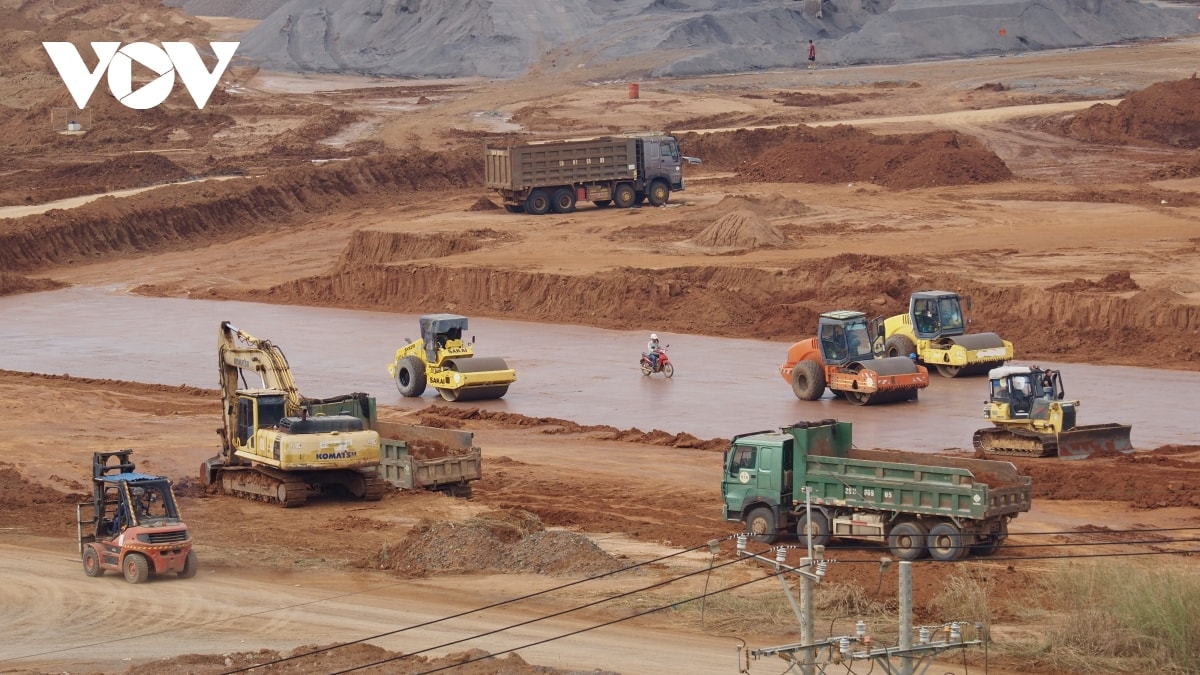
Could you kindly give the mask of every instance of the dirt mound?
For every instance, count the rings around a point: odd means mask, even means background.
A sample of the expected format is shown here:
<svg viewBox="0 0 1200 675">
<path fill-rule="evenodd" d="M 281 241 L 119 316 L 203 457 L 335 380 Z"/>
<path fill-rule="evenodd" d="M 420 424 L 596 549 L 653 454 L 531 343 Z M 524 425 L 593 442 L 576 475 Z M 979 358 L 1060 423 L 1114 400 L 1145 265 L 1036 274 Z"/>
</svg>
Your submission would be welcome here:
<svg viewBox="0 0 1200 675">
<path fill-rule="evenodd" d="M 304 645 L 290 651 L 263 649 L 256 651 L 201 655 L 191 653 L 128 668 L 126 675 L 157 675 L 164 672 L 187 673 L 191 675 L 215 675 L 226 672 L 248 670 L 269 675 L 280 674 L 346 672 L 350 670 L 367 675 L 402 675 L 451 669 L 459 675 L 490 675 L 497 672 L 515 675 L 551 675 L 568 672 L 545 666 L 531 666 L 515 653 L 493 658 L 483 650 L 473 649 L 436 658 L 392 652 L 368 643 L 343 645 Z M 290 659 L 275 665 L 257 666 L 282 659 Z M 363 664 L 384 662 L 380 665 L 367 667 Z"/>
<path fill-rule="evenodd" d="M 1077 278 L 1070 282 L 1066 282 L 1050 286 L 1047 290 L 1062 292 L 1123 292 L 1140 290 L 1140 286 L 1131 278 L 1129 271 L 1121 271 L 1108 274 L 1098 281 L 1093 281 Z"/>
<path fill-rule="evenodd" d="M 486 197 L 482 197 L 465 210 L 470 212 L 498 210 L 502 208 Z"/>
<path fill-rule="evenodd" d="M 1200 281 L 1175 275 L 1170 275 L 1162 279 L 1153 285 L 1150 289 L 1165 289 L 1176 293 L 1183 294 L 1200 293 Z"/>
<path fill-rule="evenodd" d="M 175 181 L 189 176 L 190 172 L 167 158 L 155 153 L 131 153 L 92 163 L 77 163 L 37 170 L 20 171 L 5 177 L 5 188 L 0 194 L 0 206 L 19 204 L 39 204 L 84 193 L 99 193 Z"/>
<path fill-rule="evenodd" d="M 779 230 L 750 210 L 736 210 L 724 216 L 692 238 L 689 242 L 702 246 L 743 250 L 752 250 L 760 248 L 783 248 L 789 245 L 788 237 Z"/>
<path fill-rule="evenodd" d="M 1012 173 L 998 156 L 973 137 L 950 131 L 886 136 L 877 136 L 853 127 L 840 126 L 813 128 L 803 126 L 721 132 L 703 135 L 685 134 L 681 141 L 688 154 L 702 157 L 713 169 L 735 170 L 742 178 L 755 182 L 811 182 L 815 183 L 868 182 L 899 189 L 996 182 L 1012 179 Z"/>
<path fill-rule="evenodd" d="M 1200 446 L 1165 446 L 1156 450 L 1115 457 L 1074 462 L 1063 462 L 1052 459 L 1033 460 L 1017 458 L 1015 462 L 1021 474 L 1033 477 L 1034 499 L 1098 499 L 1126 501 L 1135 508 L 1200 507 L 1200 465 L 1195 460 L 1200 451 Z"/>
<path fill-rule="evenodd" d="M 735 211 L 747 210 L 767 218 L 804 215 L 812 212 L 812 209 L 801 202 L 778 194 L 761 195 L 727 194 L 713 207 L 705 211 L 705 215 L 712 214 L 726 215 Z"/>
<path fill-rule="evenodd" d="M 1129 95 L 1117 105 L 1099 104 L 1077 114 L 1065 122 L 1063 130 L 1070 137 L 1085 141 L 1122 144 L 1137 140 L 1190 149 L 1200 148 L 1200 78 L 1193 77 L 1185 79 L 1158 83 Z"/>
<path fill-rule="evenodd" d="M 51 279 L 27 277 L 0 270 L 0 296 L 29 292 L 35 292 L 59 289 L 68 285 Z"/>
<path fill-rule="evenodd" d="M 466 253 L 483 248 L 492 243 L 508 240 L 512 236 L 488 228 L 469 231 L 461 235 L 440 233 L 429 235 L 361 230 L 354 233 L 334 269 L 343 270 L 364 266 L 430 258 L 437 258 Z"/>
<path fill-rule="evenodd" d="M 582 425 L 569 420 L 549 417 L 531 417 L 518 414 L 469 408 L 432 405 L 422 410 L 421 425 L 440 427 L 458 426 L 447 421 L 485 420 L 499 428 L 521 428 L 542 427 L 542 433 L 553 434 L 588 433 L 603 440 L 613 440 L 679 448 L 691 448 L 716 451 L 722 451 L 729 446 L 729 440 L 724 438 L 702 439 L 686 433 L 672 434 L 656 429 L 646 433 L 637 429 L 620 430 L 608 425 Z"/>
<path fill-rule="evenodd" d="M 605 424 L 580 424 L 555 417 L 529 417 L 519 413 L 490 411 L 472 408 L 441 406 L 433 405 L 421 411 L 421 424 L 443 428 L 453 428 L 462 420 L 483 420 L 501 429 L 518 429 L 541 428 L 542 434 L 588 434 L 605 441 L 622 441 L 628 443 L 639 443 L 676 448 L 693 448 L 720 452 L 731 446 L 727 438 L 698 438 L 689 434 L 670 434 L 659 429 L 644 431 L 637 429 L 621 429 Z"/>
<path fill-rule="evenodd" d="M 830 95 L 805 92 L 780 92 L 771 100 L 781 105 L 791 107 L 822 107 L 861 101 L 862 97 L 856 94 L 844 93 L 838 93 Z"/>
<path fill-rule="evenodd" d="M 604 552 L 589 539 L 576 533 L 546 530 L 536 515 L 521 510 L 502 510 L 484 513 L 461 523 L 421 520 L 398 545 L 384 547 L 370 562 L 370 567 L 393 570 L 404 576 L 425 576 L 433 574 L 510 573 L 534 573 L 555 576 L 592 576 L 618 570 L 622 564 Z"/>
</svg>

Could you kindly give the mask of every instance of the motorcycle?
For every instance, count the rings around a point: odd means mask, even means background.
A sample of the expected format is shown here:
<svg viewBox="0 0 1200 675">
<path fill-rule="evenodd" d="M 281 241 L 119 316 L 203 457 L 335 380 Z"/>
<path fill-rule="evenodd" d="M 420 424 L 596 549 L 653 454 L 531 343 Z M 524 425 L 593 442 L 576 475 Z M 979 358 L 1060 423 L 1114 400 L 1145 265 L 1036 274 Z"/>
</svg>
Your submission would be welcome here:
<svg viewBox="0 0 1200 675">
<path fill-rule="evenodd" d="M 668 345 L 658 351 L 657 367 L 653 366 L 649 353 L 643 353 L 639 364 L 644 376 L 648 376 L 654 373 L 663 373 L 667 378 L 671 378 L 674 373 L 674 369 L 666 352 Z"/>
</svg>

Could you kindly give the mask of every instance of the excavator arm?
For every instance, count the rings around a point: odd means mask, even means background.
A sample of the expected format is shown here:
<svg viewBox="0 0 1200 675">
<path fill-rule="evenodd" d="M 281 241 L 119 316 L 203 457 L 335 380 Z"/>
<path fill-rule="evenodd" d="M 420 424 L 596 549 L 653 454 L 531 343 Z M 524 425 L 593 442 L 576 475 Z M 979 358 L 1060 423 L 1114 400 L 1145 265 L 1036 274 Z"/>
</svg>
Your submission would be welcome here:
<svg viewBox="0 0 1200 675">
<path fill-rule="evenodd" d="M 227 411 L 236 397 L 240 378 L 244 377 L 244 371 L 252 371 L 260 377 L 262 388 L 278 390 L 285 394 L 285 411 L 287 415 L 301 415 L 304 402 L 293 379 L 288 361 L 282 351 L 268 340 L 261 340 L 237 328 L 227 321 L 220 323 L 218 350 L 222 395 Z"/>
</svg>

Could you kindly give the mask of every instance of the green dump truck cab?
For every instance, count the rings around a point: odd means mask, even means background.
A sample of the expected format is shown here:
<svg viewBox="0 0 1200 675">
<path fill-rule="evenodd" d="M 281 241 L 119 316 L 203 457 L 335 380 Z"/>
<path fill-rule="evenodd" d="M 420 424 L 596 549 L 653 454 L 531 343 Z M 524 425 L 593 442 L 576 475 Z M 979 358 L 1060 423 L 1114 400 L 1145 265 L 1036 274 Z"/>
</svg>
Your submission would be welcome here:
<svg viewBox="0 0 1200 675">
<path fill-rule="evenodd" d="M 966 554 L 991 555 L 1008 536 L 1008 522 L 1031 507 L 1032 478 L 1019 475 L 1011 462 L 938 456 L 920 453 L 855 449 L 852 444 L 852 424 L 833 420 L 797 423 L 778 431 L 764 431 L 736 436 L 725 455 L 722 488 L 725 520 L 740 522 L 755 539 L 771 544 L 784 534 L 797 534 L 805 544 L 811 534 L 813 544 L 824 545 L 836 538 L 859 539 L 885 543 L 894 556 L 906 561 L 928 556 L 938 560 L 954 560 Z"/>
</svg>

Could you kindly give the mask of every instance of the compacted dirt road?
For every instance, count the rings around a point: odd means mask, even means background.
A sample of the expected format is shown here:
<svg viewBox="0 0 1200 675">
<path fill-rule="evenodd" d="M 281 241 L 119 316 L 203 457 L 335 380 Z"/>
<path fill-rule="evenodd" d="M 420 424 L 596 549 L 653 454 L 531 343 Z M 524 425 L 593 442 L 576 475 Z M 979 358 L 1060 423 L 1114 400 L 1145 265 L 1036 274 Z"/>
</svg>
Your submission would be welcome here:
<svg viewBox="0 0 1200 675">
<path fill-rule="evenodd" d="M 1006 636 L 1037 634 L 1046 627 L 997 606 L 1044 575 L 1054 559 L 1105 552 L 1190 561 L 1200 509 L 1197 441 L 1188 406 L 1200 366 L 1200 127 L 1196 40 L 964 61 L 642 82 L 640 99 L 627 98 L 627 82 L 564 72 L 512 82 L 385 82 L 234 71 L 204 113 L 172 108 L 152 120 L 102 105 L 88 134 L 64 137 L 47 129 L 36 83 L 52 86 L 26 34 L 13 35 L 27 79 L 0 81 L 29 110 L 0 119 L 9 139 L 0 206 L 35 210 L 0 220 L 0 396 L 8 411 L 0 438 L 0 583 L 11 590 L 0 612 L 0 672 L 225 672 L 270 660 L 299 647 L 348 642 L 693 548 L 662 563 L 455 625 L 380 638 L 298 666 L 298 672 L 335 673 L 734 560 L 728 539 L 714 561 L 705 544 L 738 529 L 720 519 L 721 450 L 731 435 L 809 418 L 852 418 L 860 445 L 934 451 L 964 448 L 979 421 L 983 381 L 935 379 L 917 403 L 858 409 L 830 399 L 805 406 L 775 374 L 790 342 L 811 335 L 818 314 L 835 308 L 898 314 L 914 290 L 945 288 L 973 296 L 973 327 L 1014 341 L 1019 362 L 1060 365 L 1085 422 L 1132 422 L 1138 454 L 1076 462 L 1021 460 L 1017 468 L 1034 479 L 1035 500 L 995 559 L 964 562 L 993 585 L 989 607 L 971 607 Z M 371 504 L 320 500 L 289 511 L 206 493 L 197 486 L 197 467 L 216 451 L 219 420 L 213 332 L 224 319 L 284 347 L 306 395 L 374 392 L 386 418 L 469 429 L 485 452 L 484 476 L 470 500 L 397 492 Z M 626 673 L 733 671 L 739 638 L 754 648 L 797 641 L 795 620 L 746 619 L 746 609 L 706 607 L 705 622 L 681 599 L 765 574 L 745 561 L 682 584 L 600 604 L 574 619 L 433 650 L 415 671 L 455 664 L 449 654 L 475 648 L 495 653 L 660 606 L 652 615 L 520 651 L 510 670 L 595 668 Z M 583 136 L 649 128 L 738 131 L 680 134 L 685 154 L 704 158 L 666 208 L 597 209 L 540 217 L 504 213 L 483 187 L 481 147 L 525 137 Z M 202 561 L 198 578 L 130 586 L 114 575 L 89 580 L 75 557 L 75 503 L 87 498 L 91 452 L 132 447 L 140 469 L 172 477 Z M 520 378 L 503 401 L 451 406 L 399 398 L 385 367 L 425 311 L 470 315 L 481 354 L 511 357 Z M 896 578 L 879 574 L 878 549 L 840 546 L 830 581 L 894 599 Z M 664 335 L 681 370 L 670 382 L 637 374 L 633 361 L 651 330 Z M 916 620 L 941 624 L 946 569 L 916 565 Z M 163 187 L 35 213 L 37 205 L 198 176 L 235 178 Z M 822 609 L 823 637 L 854 629 L 839 609 Z M 777 581 L 760 588 L 751 605 L 780 600 Z"/>
</svg>

